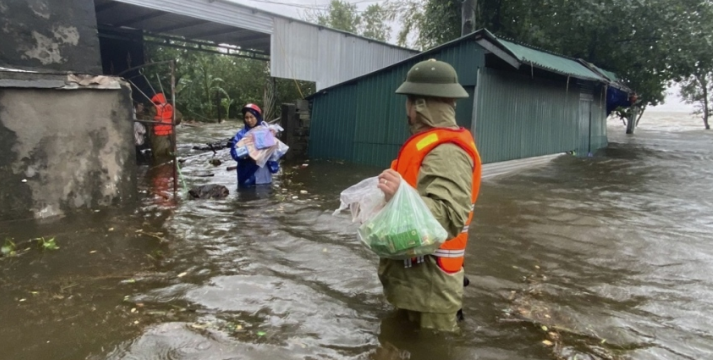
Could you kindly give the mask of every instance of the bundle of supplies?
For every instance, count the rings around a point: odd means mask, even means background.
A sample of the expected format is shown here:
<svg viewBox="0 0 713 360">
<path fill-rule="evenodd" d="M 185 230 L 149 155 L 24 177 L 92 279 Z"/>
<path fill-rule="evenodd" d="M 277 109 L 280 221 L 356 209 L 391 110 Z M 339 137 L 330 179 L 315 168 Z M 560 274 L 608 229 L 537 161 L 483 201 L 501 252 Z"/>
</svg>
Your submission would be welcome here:
<svg viewBox="0 0 713 360">
<path fill-rule="evenodd" d="M 340 196 L 341 206 L 335 211 L 334 216 L 344 209 L 349 208 L 352 214 L 352 221 L 359 221 L 360 225 L 357 232 L 357 237 L 370 249 L 380 257 L 401 260 L 432 254 L 438 249 L 448 236 L 447 232 L 432 214 L 423 200 L 414 188 L 402 180 L 397 191 L 389 202 L 385 202 L 383 193 L 378 187 L 378 179 L 375 177 L 366 179 L 342 192 Z"/>
<path fill-rule="evenodd" d="M 278 125 L 271 125 L 269 126 L 259 126 L 254 128 L 247 132 L 243 138 L 236 144 L 236 151 L 239 156 L 249 156 L 255 161 L 258 166 L 262 167 L 270 160 L 276 160 L 283 156 L 288 151 L 289 147 L 281 141 L 275 137 L 272 130 L 279 132 L 284 130 Z"/>
</svg>

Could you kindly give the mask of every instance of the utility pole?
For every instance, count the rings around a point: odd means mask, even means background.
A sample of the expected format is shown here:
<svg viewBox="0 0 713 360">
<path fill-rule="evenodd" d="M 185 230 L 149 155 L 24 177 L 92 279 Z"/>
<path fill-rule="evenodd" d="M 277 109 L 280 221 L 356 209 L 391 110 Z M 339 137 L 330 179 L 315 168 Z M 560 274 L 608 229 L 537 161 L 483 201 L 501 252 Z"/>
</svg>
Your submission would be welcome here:
<svg viewBox="0 0 713 360">
<path fill-rule="evenodd" d="M 462 0 L 462 31 L 461 36 L 464 36 L 474 32 L 476 24 L 475 23 L 475 13 L 477 4 L 477 0 Z"/>
</svg>

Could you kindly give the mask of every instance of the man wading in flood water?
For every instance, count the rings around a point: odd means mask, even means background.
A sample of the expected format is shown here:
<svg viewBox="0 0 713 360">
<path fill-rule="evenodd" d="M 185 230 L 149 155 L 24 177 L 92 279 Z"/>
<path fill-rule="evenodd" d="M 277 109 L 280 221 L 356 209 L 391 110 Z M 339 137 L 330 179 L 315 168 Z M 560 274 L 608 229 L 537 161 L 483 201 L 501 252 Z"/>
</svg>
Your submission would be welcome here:
<svg viewBox="0 0 713 360">
<path fill-rule="evenodd" d="M 407 95 L 406 108 L 410 130 L 413 136 L 403 145 L 397 159 L 393 162 L 391 168 L 379 175 L 379 187 L 385 194 L 387 202 L 395 195 L 401 181 L 405 181 L 418 191 L 432 213 L 449 234 L 448 240 L 432 255 L 403 261 L 397 260 L 381 259 L 378 272 L 387 300 L 411 321 L 423 328 L 452 332 L 458 330 L 457 321 L 462 318 L 462 300 L 465 281 L 463 263 L 468 235 L 468 229 L 481 180 L 481 161 L 470 132 L 458 126 L 455 119 L 455 99 L 467 98 L 468 94 L 458 82 L 457 75 L 453 67 L 447 63 L 429 59 L 411 68 L 404 83 L 397 89 L 396 93 Z"/>
</svg>

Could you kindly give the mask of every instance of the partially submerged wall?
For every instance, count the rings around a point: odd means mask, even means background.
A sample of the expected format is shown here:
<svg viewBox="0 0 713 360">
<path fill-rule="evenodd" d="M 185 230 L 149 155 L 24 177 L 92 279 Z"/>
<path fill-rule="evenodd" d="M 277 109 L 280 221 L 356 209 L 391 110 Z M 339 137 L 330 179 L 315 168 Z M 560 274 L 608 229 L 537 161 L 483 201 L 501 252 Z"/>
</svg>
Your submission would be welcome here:
<svg viewBox="0 0 713 360">
<path fill-rule="evenodd" d="M 0 219 L 39 218 L 60 215 L 72 209 L 125 204 L 136 198 L 136 171 L 130 90 L 126 83 L 115 78 L 102 77 L 92 78 L 63 77 L 33 74 L 13 74 L 3 73 L 0 77 L 0 175 Z"/>
<path fill-rule="evenodd" d="M 0 2 L 0 54 L 0 67 L 27 69 L 39 69 L 76 72 L 92 74 L 101 74 L 100 54 L 95 11 L 93 0 L 10 0 Z"/>
</svg>

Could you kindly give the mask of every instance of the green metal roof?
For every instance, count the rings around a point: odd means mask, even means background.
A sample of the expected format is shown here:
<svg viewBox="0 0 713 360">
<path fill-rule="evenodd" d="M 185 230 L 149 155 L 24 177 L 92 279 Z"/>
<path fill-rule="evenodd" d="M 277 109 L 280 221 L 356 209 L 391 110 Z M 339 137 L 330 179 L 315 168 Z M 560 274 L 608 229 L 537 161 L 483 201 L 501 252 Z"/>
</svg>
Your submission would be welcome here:
<svg viewBox="0 0 713 360">
<path fill-rule="evenodd" d="M 554 72 L 582 79 L 601 81 L 605 79 L 590 70 L 575 60 L 559 55 L 555 55 L 548 52 L 538 50 L 501 39 L 496 39 L 522 63 L 530 63 L 541 68 Z"/>
<path fill-rule="evenodd" d="M 476 39 L 485 39 L 502 50 L 501 51 L 514 58 L 517 64 L 511 63 L 514 67 L 532 65 L 547 71 L 586 80 L 607 83 L 613 83 L 617 82 L 615 73 L 597 68 L 595 72 L 575 59 L 525 45 L 519 44 L 496 36 L 486 29 L 481 29 L 475 32 L 423 52 L 380 69 L 323 89 L 307 97 L 307 99 L 313 98 L 319 94 L 336 87 L 348 84 L 409 62 L 424 59 L 431 55 L 442 51 L 447 48 L 457 46 L 467 40 Z"/>
<path fill-rule="evenodd" d="M 592 64 L 596 69 L 598 71 L 601 73 L 611 81 L 617 82 L 619 79 L 615 73 L 607 70 L 602 69 Z"/>
</svg>

